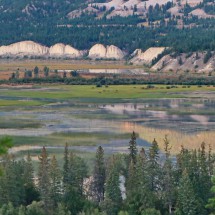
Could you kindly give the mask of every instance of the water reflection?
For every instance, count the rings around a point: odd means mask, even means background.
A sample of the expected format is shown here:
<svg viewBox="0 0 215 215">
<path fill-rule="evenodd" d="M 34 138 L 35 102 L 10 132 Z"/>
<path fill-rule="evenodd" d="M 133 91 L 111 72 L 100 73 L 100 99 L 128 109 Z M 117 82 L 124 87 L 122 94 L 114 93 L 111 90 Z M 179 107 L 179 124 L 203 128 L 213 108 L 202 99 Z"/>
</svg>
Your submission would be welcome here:
<svg viewBox="0 0 215 215">
<path fill-rule="evenodd" d="M 92 136 L 96 133 L 107 133 L 118 134 L 131 133 L 133 130 L 139 134 L 138 143 L 139 147 L 151 142 L 155 138 L 158 140 L 162 147 L 164 135 L 168 135 L 175 151 L 179 150 L 182 144 L 188 147 L 199 147 L 202 141 L 215 146 L 215 99 L 172 99 L 144 100 L 135 100 L 127 100 L 122 103 L 111 104 L 113 103 L 101 104 L 89 103 L 78 101 L 70 101 L 62 103 L 56 103 L 52 105 L 45 105 L 38 110 L 36 109 L 25 110 L 24 108 L 17 111 L 4 110 L 4 112 L 0 112 L 0 118 L 5 117 L 12 120 L 15 117 L 20 120 L 33 119 L 42 123 L 44 125 L 40 128 L 8 129 L 0 129 L 0 135 L 25 136 L 40 136 L 51 135 L 56 132 L 87 132 L 92 134 Z M 108 139 L 108 143 L 104 146 L 107 151 L 116 152 L 122 152 L 127 149 L 128 139 Z M 74 149 L 94 151 L 96 146 L 77 146 Z M 104 134 L 104 143 L 107 141 Z M 26 141 L 22 144 L 28 144 Z"/>
</svg>

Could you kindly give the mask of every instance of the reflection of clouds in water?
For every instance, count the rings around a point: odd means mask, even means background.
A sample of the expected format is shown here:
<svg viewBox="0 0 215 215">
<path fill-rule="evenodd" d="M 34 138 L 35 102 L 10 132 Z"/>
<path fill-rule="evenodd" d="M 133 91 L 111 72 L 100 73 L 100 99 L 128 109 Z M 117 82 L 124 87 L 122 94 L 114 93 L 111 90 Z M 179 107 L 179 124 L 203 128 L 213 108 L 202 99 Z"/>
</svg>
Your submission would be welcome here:
<svg viewBox="0 0 215 215">
<path fill-rule="evenodd" d="M 202 142 L 204 142 L 208 145 L 211 145 L 214 150 L 215 150 L 215 141 L 214 143 L 215 136 L 215 132 L 213 131 L 207 131 L 195 133 L 190 133 L 188 134 L 177 131 L 176 131 L 169 129 L 160 129 L 162 128 L 157 129 L 144 126 L 140 125 L 141 124 L 131 123 L 126 122 L 121 124 L 122 126 L 122 130 L 124 130 L 124 132 L 129 132 L 134 131 L 139 134 L 139 138 L 140 138 L 147 141 L 148 142 L 152 142 L 155 137 L 161 149 L 163 148 L 164 143 L 163 138 L 164 140 L 165 135 L 168 135 L 168 138 L 172 147 L 172 152 L 178 152 L 178 150 L 180 150 L 182 144 L 185 148 L 189 148 L 191 149 L 195 148 L 199 148 Z"/>
<path fill-rule="evenodd" d="M 141 111 L 141 109 L 144 109 L 149 107 L 149 105 L 147 104 L 138 104 L 132 103 L 128 103 L 126 104 L 120 104 L 104 105 L 100 106 L 100 108 L 104 109 L 113 113 L 123 115 L 125 112 L 129 114 L 129 113 L 138 112 L 136 111 Z"/>
<path fill-rule="evenodd" d="M 209 119 L 209 117 L 208 116 L 196 115 L 190 115 L 190 117 L 194 120 L 199 122 L 203 125 L 208 125 Z"/>
<path fill-rule="evenodd" d="M 177 120 L 180 118 L 179 116 L 174 114 L 175 115 L 171 115 L 172 119 Z"/>
<path fill-rule="evenodd" d="M 145 72 L 144 69 L 139 68 L 141 69 L 136 68 L 138 69 L 91 69 L 83 71 L 83 72 L 96 73 L 103 74 L 101 73 L 114 74 L 138 74 L 145 75 L 149 74 Z"/>
<path fill-rule="evenodd" d="M 87 119 L 65 119 L 65 115 L 60 121 L 46 123 L 45 127 L 39 128 L 26 128 L 21 130 L 19 129 L 0 129 L 0 135 L 22 136 L 43 136 L 51 134 L 57 132 L 75 132 L 73 133 L 80 132 L 111 132 L 116 133 L 118 130 L 120 122 L 118 122 L 114 120 L 110 120 L 106 121 L 107 120 Z"/>
<path fill-rule="evenodd" d="M 178 108 L 179 106 L 179 101 L 178 100 L 174 100 L 174 99 L 170 101 L 170 107 L 174 109 L 174 108 Z"/>
<path fill-rule="evenodd" d="M 127 112 L 131 112 L 138 111 L 138 106 L 135 104 L 115 104 L 113 105 L 103 105 L 102 108 L 104 108 L 106 110 L 116 114 L 120 114 L 121 115 L 125 113 L 125 111 Z"/>
<path fill-rule="evenodd" d="M 200 109 L 200 108 L 204 108 L 206 106 L 203 104 L 192 104 L 192 107 Z"/>
<path fill-rule="evenodd" d="M 150 113 L 153 117 L 162 119 L 166 119 L 168 116 L 166 111 L 147 111 L 147 113 Z"/>
</svg>

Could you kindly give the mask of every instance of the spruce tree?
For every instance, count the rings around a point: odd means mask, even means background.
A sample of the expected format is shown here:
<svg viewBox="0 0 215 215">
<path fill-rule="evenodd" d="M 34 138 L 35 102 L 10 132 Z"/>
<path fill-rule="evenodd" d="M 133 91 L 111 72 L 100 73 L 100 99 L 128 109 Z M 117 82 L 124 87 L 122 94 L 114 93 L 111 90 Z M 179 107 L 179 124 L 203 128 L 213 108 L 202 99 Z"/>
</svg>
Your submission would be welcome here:
<svg viewBox="0 0 215 215">
<path fill-rule="evenodd" d="M 69 162 L 68 184 L 67 184 L 63 199 L 66 206 L 72 214 L 76 214 L 82 210 L 86 200 L 84 194 L 83 184 L 84 180 L 87 176 L 87 168 L 85 162 L 81 158 L 77 156 L 73 153 L 70 153 Z"/>
<path fill-rule="evenodd" d="M 170 157 L 170 153 L 171 147 L 168 139 L 167 136 L 165 136 L 164 141 L 164 147 L 165 159 L 164 164 L 162 170 L 163 175 L 162 179 L 163 183 L 163 197 L 165 205 L 166 206 L 168 207 L 169 214 L 172 214 L 173 208 L 174 205 L 176 200 L 175 177 L 174 170 L 171 158 Z"/>
<path fill-rule="evenodd" d="M 58 165 L 57 161 L 55 156 L 53 156 L 51 160 L 50 169 L 50 196 L 52 204 L 52 208 L 58 207 L 57 206 L 57 204 L 61 201 L 62 187 L 62 178 L 59 166 Z"/>
<path fill-rule="evenodd" d="M 215 213 L 215 176 L 213 176 L 211 180 L 212 182 L 212 186 L 211 191 L 212 195 L 211 198 L 208 199 L 208 205 L 207 203 L 206 208 L 211 209 L 211 212 Z"/>
<path fill-rule="evenodd" d="M 4 204 L 0 209 L 0 215 L 18 215 L 17 212 L 17 211 L 14 207 L 11 202 L 7 204 Z"/>
<path fill-rule="evenodd" d="M 93 175 L 92 188 L 91 188 L 92 190 L 93 198 L 95 198 L 95 201 L 98 203 L 102 202 L 104 200 L 105 184 L 105 166 L 104 155 L 104 151 L 102 147 L 100 146 L 99 146 L 96 153 L 96 158 L 95 162 Z"/>
<path fill-rule="evenodd" d="M 25 203 L 25 193 L 23 176 L 24 168 L 22 161 L 15 161 L 14 158 L 6 157 L 8 158 L 4 161 L 4 173 L 2 177 L 0 177 L 0 204 L 6 204 L 10 202 L 16 207 L 20 205 Z"/>
<path fill-rule="evenodd" d="M 118 165 L 115 156 L 112 156 L 112 157 L 109 163 L 108 171 L 106 180 L 105 191 L 105 200 L 103 204 L 103 207 L 107 214 L 111 214 L 112 215 L 117 214 L 121 206 L 122 202 L 122 196 L 120 188 L 120 182 Z"/>
<path fill-rule="evenodd" d="M 38 188 L 41 196 L 41 200 L 42 200 L 44 204 L 44 208 L 47 215 L 50 214 L 51 201 L 50 196 L 50 178 L 49 176 L 50 168 L 48 155 L 45 147 L 43 147 L 40 156 L 37 158 L 39 158 L 39 162 L 38 177 Z"/>
<path fill-rule="evenodd" d="M 178 191 L 178 195 L 176 209 L 176 214 L 179 215 L 197 215 L 201 214 L 199 206 L 200 206 L 198 199 L 198 197 L 194 191 L 192 183 L 186 170 L 185 169 L 182 175 L 182 178 L 180 179 Z"/>
<path fill-rule="evenodd" d="M 150 208 L 155 206 L 154 201 L 155 197 L 152 191 L 150 190 L 148 176 L 146 166 L 146 160 L 143 159 L 143 150 L 141 150 L 142 152 L 141 154 L 137 156 L 137 161 L 135 166 L 131 161 L 128 172 L 128 176 L 126 186 L 126 192 L 127 196 L 126 201 L 126 206 L 129 213 L 130 214 L 141 215 L 142 211 L 146 208 Z"/>
<path fill-rule="evenodd" d="M 26 215 L 48 215 L 48 213 L 44 211 L 42 202 L 34 202 L 36 201 L 32 202 L 32 204 L 28 205 L 26 209 Z"/>
<path fill-rule="evenodd" d="M 149 150 L 148 168 L 148 173 L 150 184 L 150 189 L 153 191 L 158 191 L 160 188 L 161 171 L 159 161 L 159 149 L 157 141 L 154 139 L 151 146 Z"/>
<path fill-rule="evenodd" d="M 198 163 L 199 163 L 198 167 L 199 171 L 198 172 L 199 178 L 197 186 L 198 190 L 199 197 L 201 198 L 205 205 L 207 203 L 208 199 L 210 196 L 210 189 L 212 185 L 211 183 L 210 162 L 212 162 L 208 160 L 208 157 L 206 151 L 206 144 L 203 142 L 201 145 L 201 147 L 198 153 Z M 201 186 L 198 185 L 201 184 Z"/>
<path fill-rule="evenodd" d="M 133 132 L 131 136 L 131 139 L 129 143 L 129 163 L 130 163 L 132 159 L 132 161 L 135 165 L 136 162 L 136 158 L 138 150 L 137 151 L 136 140 L 136 135 L 134 131 Z"/>
<path fill-rule="evenodd" d="M 39 73 L 39 69 L 38 66 L 36 66 L 33 71 L 34 73 L 34 78 L 38 78 Z"/>
<path fill-rule="evenodd" d="M 39 194 L 35 186 L 34 177 L 34 171 L 30 154 L 28 153 L 26 161 L 24 163 L 24 173 L 23 178 L 24 176 L 25 195 L 25 204 L 28 205 L 35 201 L 39 200 Z"/>
<path fill-rule="evenodd" d="M 54 215 L 71 215 L 71 212 L 67 210 L 65 206 L 63 204 L 59 203 L 58 204 L 56 210 L 54 213 Z"/>
<path fill-rule="evenodd" d="M 68 143 L 66 143 L 64 151 L 64 157 L 63 172 L 63 180 L 64 186 L 65 188 L 67 184 L 68 186 L 69 174 L 69 156 Z"/>
</svg>

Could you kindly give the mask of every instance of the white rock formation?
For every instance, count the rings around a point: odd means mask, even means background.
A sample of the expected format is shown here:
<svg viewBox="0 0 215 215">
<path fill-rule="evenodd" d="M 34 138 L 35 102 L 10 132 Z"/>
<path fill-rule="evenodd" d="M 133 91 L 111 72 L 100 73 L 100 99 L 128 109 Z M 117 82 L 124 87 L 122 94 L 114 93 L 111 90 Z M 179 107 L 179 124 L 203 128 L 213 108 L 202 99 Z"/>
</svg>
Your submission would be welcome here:
<svg viewBox="0 0 215 215">
<path fill-rule="evenodd" d="M 123 59 L 125 55 L 124 54 L 121 49 L 120 49 L 117 47 L 113 45 L 109 45 L 111 46 L 107 46 L 106 53 L 106 58 Z"/>
<path fill-rule="evenodd" d="M 122 50 L 117 47 L 113 45 L 112 45 L 105 47 L 104 45 L 100 44 L 96 44 L 89 50 L 89 54 L 88 56 L 93 59 L 99 58 L 108 59 L 116 59 L 118 60 L 123 59 L 125 55 L 122 51 Z"/>
<path fill-rule="evenodd" d="M 100 44 L 96 44 L 89 50 L 89 54 L 88 56 L 93 59 L 98 58 L 106 58 L 106 49 L 104 45 Z"/>
<path fill-rule="evenodd" d="M 189 70 L 189 71 L 202 73 L 203 72 L 210 72 L 214 70 L 215 66 L 215 54 L 213 51 L 212 54 L 213 56 L 209 59 L 207 63 L 204 63 L 204 59 L 206 52 L 198 52 L 198 56 L 195 51 L 195 53 L 189 53 L 189 55 L 186 53 L 182 53 L 180 56 L 174 57 L 171 55 L 170 54 L 166 55 L 159 60 L 156 64 L 151 67 L 152 70 L 159 71 L 164 71 L 162 72 L 169 71 L 184 71 Z M 179 63 L 180 60 L 183 63 Z"/>
<path fill-rule="evenodd" d="M 56 54 L 56 56 L 63 55 L 64 54 L 65 46 L 65 45 L 61 43 L 58 43 L 50 47 L 49 52 L 49 53 L 51 56 L 55 56 Z"/>
<path fill-rule="evenodd" d="M 63 43 L 60 43 L 56 44 L 50 47 L 49 52 L 50 56 L 57 57 L 64 57 L 77 58 L 82 57 L 82 53 L 78 50 L 68 45 L 64 45 Z"/>
<path fill-rule="evenodd" d="M 6 46 L 1 46 L 0 49 L 0 56 L 7 56 L 11 57 L 18 56 L 24 57 L 22 56 L 31 56 L 50 57 L 48 56 L 60 57 L 79 58 L 83 56 L 83 52 L 80 51 L 68 45 L 63 45 L 65 44 L 59 43 L 54 45 L 49 48 L 41 45 L 32 41 L 21 41 L 23 42 L 19 42 Z"/>
<path fill-rule="evenodd" d="M 138 64 L 151 64 L 152 60 L 154 59 L 165 50 L 165 47 L 152 47 L 148 49 L 144 52 L 143 52 L 140 50 L 139 49 L 135 50 L 133 54 L 131 55 L 134 56 L 130 61 L 131 63 Z"/>
<path fill-rule="evenodd" d="M 26 56 L 24 55 L 33 56 L 44 56 L 48 54 L 49 50 L 49 48 L 45 46 L 43 46 L 39 44 L 32 41 L 21 41 L 23 42 L 19 42 L 6 46 L 1 46 L 0 49 L 0 55 L 3 56 Z"/>
</svg>

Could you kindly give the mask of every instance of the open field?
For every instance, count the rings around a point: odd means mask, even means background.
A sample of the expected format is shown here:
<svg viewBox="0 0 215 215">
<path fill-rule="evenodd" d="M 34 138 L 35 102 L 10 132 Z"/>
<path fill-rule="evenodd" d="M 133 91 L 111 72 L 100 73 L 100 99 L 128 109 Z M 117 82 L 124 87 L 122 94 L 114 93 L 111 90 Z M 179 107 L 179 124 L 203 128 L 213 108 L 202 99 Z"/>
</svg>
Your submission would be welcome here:
<svg viewBox="0 0 215 215">
<path fill-rule="evenodd" d="M 42 59 L 28 60 L 30 59 L 23 60 L 25 59 L 18 60 L 20 59 L 0 59 L 0 71 L 15 71 L 19 68 L 21 70 L 29 69 L 33 69 L 37 65 L 41 70 L 46 66 L 53 70 L 57 69 L 62 70 L 67 70 L 88 69 L 124 69 L 139 68 L 142 66 L 125 65 L 125 61 L 101 61 L 81 60 L 68 60 L 60 59 L 56 60 L 52 59 L 46 60 Z"/>
<path fill-rule="evenodd" d="M 198 98 L 202 97 L 202 93 L 210 94 L 215 92 L 215 87 L 211 86 L 204 86 L 200 88 L 197 86 L 183 87 L 185 86 L 178 86 L 175 88 L 167 89 L 165 85 L 157 85 L 153 88 L 148 89 L 146 85 L 122 85 L 116 86 L 102 87 L 74 85 L 49 85 L 43 86 L 35 85 L 31 88 L 27 89 L 19 89 L 11 87 L 8 87 L 7 90 L 1 90 L 1 97 L 8 97 L 7 101 L 4 100 L 0 101 L 0 106 L 9 106 L 13 104 L 16 105 L 39 105 L 39 102 L 31 103 L 34 101 L 20 101 L 18 100 L 14 101 L 10 101 L 9 97 L 14 97 L 22 99 L 24 98 L 37 99 L 44 99 L 47 103 L 47 99 L 59 100 L 78 99 L 86 98 L 95 99 L 136 99 L 140 98 L 144 99 L 173 98 L 182 98 L 193 97 Z M 93 99 L 92 102 L 96 102 Z"/>
</svg>

